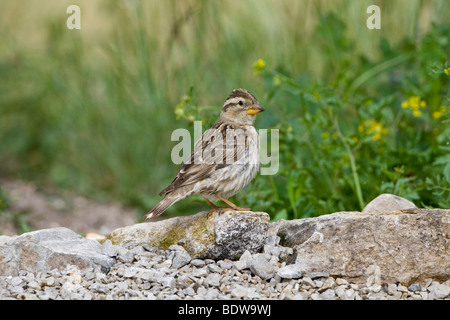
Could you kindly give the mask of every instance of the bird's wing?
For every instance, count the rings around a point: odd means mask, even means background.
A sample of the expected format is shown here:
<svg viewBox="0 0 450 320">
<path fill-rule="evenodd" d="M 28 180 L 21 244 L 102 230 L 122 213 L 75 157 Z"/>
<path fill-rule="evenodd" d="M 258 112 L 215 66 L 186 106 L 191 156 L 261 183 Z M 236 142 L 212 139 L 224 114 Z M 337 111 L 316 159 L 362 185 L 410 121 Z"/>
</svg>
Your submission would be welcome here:
<svg viewBox="0 0 450 320">
<path fill-rule="evenodd" d="M 181 187 L 189 185 L 210 177 L 215 171 L 226 167 L 242 158 L 248 148 L 247 130 L 241 128 L 237 128 L 231 124 L 219 121 L 212 127 L 206 131 L 198 141 L 194 144 L 194 150 L 191 154 L 190 157 L 182 167 L 172 182 L 168 187 L 161 191 L 159 195 L 163 195 Z"/>
</svg>

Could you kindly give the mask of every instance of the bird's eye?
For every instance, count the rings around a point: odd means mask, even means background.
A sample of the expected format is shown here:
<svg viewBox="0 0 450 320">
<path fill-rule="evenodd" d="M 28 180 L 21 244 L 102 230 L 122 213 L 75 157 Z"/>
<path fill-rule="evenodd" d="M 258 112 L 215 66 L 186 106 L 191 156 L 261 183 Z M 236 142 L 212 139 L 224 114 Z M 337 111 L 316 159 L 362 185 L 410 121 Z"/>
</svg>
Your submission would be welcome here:
<svg viewBox="0 0 450 320">
<path fill-rule="evenodd" d="M 241 106 L 244 104 L 242 100 L 241 100 L 237 103 Z"/>
</svg>

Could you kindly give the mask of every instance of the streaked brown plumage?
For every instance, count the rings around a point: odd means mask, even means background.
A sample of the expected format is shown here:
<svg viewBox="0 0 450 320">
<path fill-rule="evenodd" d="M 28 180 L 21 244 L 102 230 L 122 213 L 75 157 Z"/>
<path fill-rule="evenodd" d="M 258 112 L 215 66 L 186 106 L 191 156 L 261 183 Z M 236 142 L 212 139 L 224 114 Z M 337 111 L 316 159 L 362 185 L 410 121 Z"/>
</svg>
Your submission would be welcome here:
<svg viewBox="0 0 450 320">
<path fill-rule="evenodd" d="M 236 89 L 229 95 L 224 104 L 218 122 L 208 129 L 194 145 L 194 150 L 190 157 L 182 167 L 170 185 L 158 194 L 166 196 L 144 216 L 148 219 L 157 217 L 174 203 L 195 194 L 200 195 L 212 206 L 212 210 L 218 208 L 211 202 L 221 200 L 227 203 L 233 210 L 251 210 L 246 208 L 240 208 L 231 203 L 228 199 L 248 184 L 255 176 L 259 167 L 259 138 L 253 126 L 257 113 L 265 110 L 260 107 L 256 98 L 245 89 Z"/>
</svg>

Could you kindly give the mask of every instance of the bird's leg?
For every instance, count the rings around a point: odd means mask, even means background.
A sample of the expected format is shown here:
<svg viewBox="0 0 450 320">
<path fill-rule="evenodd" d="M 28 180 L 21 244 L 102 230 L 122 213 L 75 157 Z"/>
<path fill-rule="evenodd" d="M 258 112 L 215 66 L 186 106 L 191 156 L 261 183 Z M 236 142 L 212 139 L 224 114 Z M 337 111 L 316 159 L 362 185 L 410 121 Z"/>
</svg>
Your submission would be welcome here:
<svg viewBox="0 0 450 320">
<path fill-rule="evenodd" d="M 251 208 L 242 208 L 237 206 L 227 199 L 221 196 L 218 196 L 216 197 L 228 204 L 231 208 L 232 209 L 238 211 L 251 211 Z"/>
<path fill-rule="evenodd" d="M 227 207 L 223 207 L 217 206 L 204 197 L 203 197 L 208 204 L 212 207 L 210 211 L 208 212 L 207 217 L 209 218 L 212 213 L 213 212 L 217 210 L 219 210 L 219 214 L 220 213 L 225 209 L 230 209 Z"/>
</svg>

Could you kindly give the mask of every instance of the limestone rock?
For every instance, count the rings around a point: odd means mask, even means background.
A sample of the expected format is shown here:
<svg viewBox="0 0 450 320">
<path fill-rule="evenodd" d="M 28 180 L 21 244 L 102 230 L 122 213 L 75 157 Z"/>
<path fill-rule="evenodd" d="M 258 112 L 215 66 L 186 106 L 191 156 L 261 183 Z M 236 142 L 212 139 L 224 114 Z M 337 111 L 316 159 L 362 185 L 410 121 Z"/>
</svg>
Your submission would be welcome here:
<svg viewBox="0 0 450 320">
<path fill-rule="evenodd" d="M 183 247 L 177 245 L 173 245 L 169 247 L 170 252 L 167 258 L 171 258 L 169 259 L 173 261 L 171 267 L 177 269 L 181 268 L 187 264 L 191 261 L 191 257 L 190 256 L 185 250 Z"/>
<path fill-rule="evenodd" d="M 252 255 L 252 260 L 249 267 L 252 273 L 256 275 L 265 280 L 269 280 L 274 277 L 278 269 L 277 263 L 278 259 L 268 254 L 260 253 Z"/>
<path fill-rule="evenodd" d="M 180 245 L 185 249 L 192 259 L 202 259 L 209 258 L 218 260 L 227 258 L 234 260 L 247 250 L 251 252 L 258 252 L 264 244 L 269 224 L 269 214 L 262 212 L 255 212 L 247 211 L 243 212 L 230 210 L 221 213 L 215 212 L 208 217 L 206 212 L 201 212 L 194 215 L 177 217 L 155 222 L 147 222 L 121 228 L 115 230 L 106 237 L 116 245 L 141 245 L 145 244 L 167 250 L 171 245 Z"/>
<path fill-rule="evenodd" d="M 309 271 L 309 267 L 307 264 L 303 263 L 297 264 L 299 263 L 295 263 L 283 267 L 278 269 L 277 275 L 281 277 L 281 278 L 288 279 L 300 279 L 305 271 Z"/>
<path fill-rule="evenodd" d="M 278 228 L 278 235 L 281 239 L 281 245 L 294 248 L 294 254 L 289 257 L 289 263 L 305 264 L 309 267 L 311 272 L 327 272 L 331 275 L 349 279 L 356 282 L 363 283 L 367 281 L 373 283 L 393 283 L 398 282 L 407 285 L 430 278 L 439 281 L 444 281 L 450 278 L 450 210 L 440 209 L 411 209 L 389 213 L 365 214 L 358 212 L 340 212 L 313 218 L 286 221 Z"/>
<path fill-rule="evenodd" d="M 391 212 L 413 208 L 417 208 L 414 203 L 408 200 L 398 196 L 391 194 L 381 194 L 366 205 L 362 212 L 365 213 L 382 213 Z"/>
<path fill-rule="evenodd" d="M 102 246 L 99 242 L 85 238 L 69 229 L 60 227 L 39 230 L 12 237 L 1 237 L 0 242 L 0 275 L 13 276 L 17 275 L 19 270 L 24 270 L 32 272 L 47 272 L 54 269 L 64 270 L 68 265 L 73 265 L 81 269 L 100 265 L 105 272 L 115 263 L 115 259 L 102 253 Z"/>
</svg>

